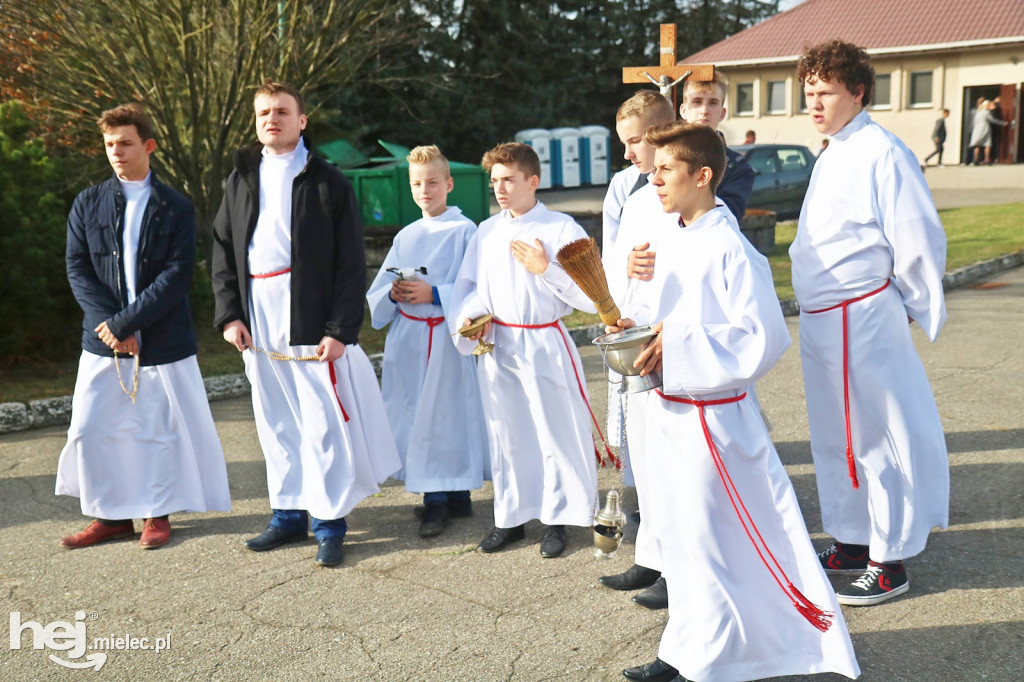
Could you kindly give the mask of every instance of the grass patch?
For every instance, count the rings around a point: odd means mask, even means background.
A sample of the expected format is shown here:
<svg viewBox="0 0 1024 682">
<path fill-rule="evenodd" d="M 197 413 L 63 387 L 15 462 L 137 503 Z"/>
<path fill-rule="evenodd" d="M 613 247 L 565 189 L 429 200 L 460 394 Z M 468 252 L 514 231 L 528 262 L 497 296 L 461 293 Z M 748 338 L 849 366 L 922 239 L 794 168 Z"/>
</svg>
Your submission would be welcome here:
<svg viewBox="0 0 1024 682">
<path fill-rule="evenodd" d="M 998 205 L 963 207 L 940 210 L 939 215 L 947 235 L 947 272 L 981 261 L 987 260 L 1024 249 L 1024 231 L 1022 225 L 1024 214 L 1024 202 Z M 794 298 L 790 275 L 791 262 L 787 253 L 796 235 L 796 220 L 777 224 L 775 249 L 769 258 L 777 294 L 780 299 Z"/>
<path fill-rule="evenodd" d="M 942 210 L 939 214 L 947 234 L 947 271 L 1024 249 L 1024 232 L 1021 228 L 1024 202 L 999 205 L 955 208 Z M 21 366 L 0 370 L 0 402 L 17 402 L 72 394 L 77 370 L 78 354 L 72 357 L 31 366 Z M 197 320 L 199 348 L 198 359 L 204 377 L 242 372 L 241 355 L 225 342 L 206 320 Z M 788 250 L 796 234 L 796 221 L 786 221 L 776 227 L 776 247 L 769 259 L 777 294 L 780 299 L 793 298 L 793 292 L 790 280 L 790 262 Z M 386 330 L 379 331 L 370 328 L 368 311 L 360 336 L 360 343 L 368 354 L 382 352 Z M 569 328 L 599 323 L 599 316 L 575 311 L 562 319 Z"/>
</svg>

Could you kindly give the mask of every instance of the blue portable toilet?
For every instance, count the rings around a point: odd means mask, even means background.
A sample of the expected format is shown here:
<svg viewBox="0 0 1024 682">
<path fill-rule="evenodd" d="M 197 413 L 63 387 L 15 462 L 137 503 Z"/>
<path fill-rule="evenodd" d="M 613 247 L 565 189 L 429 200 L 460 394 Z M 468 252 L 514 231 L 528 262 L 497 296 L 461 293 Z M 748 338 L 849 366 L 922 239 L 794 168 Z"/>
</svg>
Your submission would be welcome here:
<svg viewBox="0 0 1024 682">
<path fill-rule="evenodd" d="M 537 129 L 524 129 L 514 134 L 514 141 L 530 145 L 537 154 L 541 165 L 540 182 L 537 189 L 548 189 L 553 185 L 552 156 L 552 134 L 547 129 Z"/>
<path fill-rule="evenodd" d="M 604 185 L 608 183 L 610 172 L 609 146 L 610 138 L 610 130 L 603 126 L 591 125 L 579 127 L 580 138 L 581 180 L 584 185 Z"/>
<path fill-rule="evenodd" d="M 551 130 L 552 140 L 552 153 L 553 185 L 569 188 L 580 186 L 579 139 L 579 132 L 578 128 L 562 127 Z"/>
</svg>

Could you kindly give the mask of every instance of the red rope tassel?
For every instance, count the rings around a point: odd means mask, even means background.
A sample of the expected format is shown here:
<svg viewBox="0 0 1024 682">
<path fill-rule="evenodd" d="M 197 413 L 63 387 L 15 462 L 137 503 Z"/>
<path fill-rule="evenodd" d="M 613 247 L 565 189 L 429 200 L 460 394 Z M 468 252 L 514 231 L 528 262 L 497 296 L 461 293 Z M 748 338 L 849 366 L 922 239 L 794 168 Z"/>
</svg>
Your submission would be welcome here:
<svg viewBox="0 0 1024 682">
<path fill-rule="evenodd" d="M 859 488 L 852 442 L 852 432 L 850 410 L 849 368 L 849 342 L 848 319 L 848 308 L 850 304 L 866 299 L 880 293 L 888 287 L 891 280 L 887 280 L 884 285 L 863 295 L 824 309 L 803 311 L 809 314 L 816 314 L 841 309 L 842 313 L 844 409 L 846 438 L 846 454 L 849 474 L 854 490 Z"/>
<path fill-rule="evenodd" d="M 809 601 L 794 587 L 791 584 L 792 592 L 799 600 L 799 602 L 793 602 L 797 609 L 805 619 L 821 632 L 825 632 L 829 630 L 835 617 L 833 613 L 824 611 Z"/>
<path fill-rule="evenodd" d="M 602 432 L 591 407 L 576 364 L 570 349 L 569 343 L 565 334 L 557 319 L 549 323 L 532 325 L 508 323 L 495 318 L 491 321 L 498 325 L 512 328 L 531 329 L 554 328 L 559 333 L 575 374 L 580 394 L 590 414 L 594 426 L 598 433 L 606 454 L 617 469 L 621 469 L 621 461 L 614 456 Z M 598 463 L 602 468 L 606 465 L 595 442 L 595 455 Z"/>
<path fill-rule="evenodd" d="M 328 362 L 329 372 L 330 377 L 336 398 L 340 409 L 341 409 L 345 422 L 348 422 L 350 419 L 345 410 L 337 390 L 337 382 L 336 373 L 333 362 Z"/>
<path fill-rule="evenodd" d="M 708 401 L 687 399 L 664 395 L 660 390 L 655 389 L 660 396 L 668 401 L 693 405 L 697 407 L 704 437 L 717 472 L 740 524 L 763 564 L 768 570 L 776 584 L 782 589 L 798 612 L 816 628 L 823 632 L 830 629 L 835 614 L 823 610 L 808 600 L 792 583 L 764 540 L 727 470 L 713 439 L 706 421 L 705 406 L 735 403 L 746 397 L 746 392 L 736 397 Z"/>
<path fill-rule="evenodd" d="M 849 351 L 848 328 L 848 305 L 843 303 L 842 308 L 843 354 L 844 411 L 846 434 L 846 455 L 848 466 L 848 471 L 852 484 L 853 489 L 858 489 L 859 487 L 852 444 L 852 432 L 850 412 L 849 377 Z"/>
</svg>

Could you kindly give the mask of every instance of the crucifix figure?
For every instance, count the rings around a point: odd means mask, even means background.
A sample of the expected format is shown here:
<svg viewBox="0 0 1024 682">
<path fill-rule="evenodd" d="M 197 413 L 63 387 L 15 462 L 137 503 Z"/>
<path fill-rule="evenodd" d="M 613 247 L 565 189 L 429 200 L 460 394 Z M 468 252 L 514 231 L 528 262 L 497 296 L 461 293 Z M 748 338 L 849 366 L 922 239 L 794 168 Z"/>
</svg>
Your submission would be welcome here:
<svg viewBox="0 0 1024 682">
<path fill-rule="evenodd" d="M 710 80 L 714 74 L 714 65 L 692 65 L 680 66 L 676 65 L 676 24 L 660 24 L 660 65 L 656 67 L 622 67 L 622 83 L 636 83 L 651 82 L 659 88 L 660 93 L 672 103 L 674 109 L 677 109 L 675 87 L 691 76 L 699 80 Z"/>
</svg>

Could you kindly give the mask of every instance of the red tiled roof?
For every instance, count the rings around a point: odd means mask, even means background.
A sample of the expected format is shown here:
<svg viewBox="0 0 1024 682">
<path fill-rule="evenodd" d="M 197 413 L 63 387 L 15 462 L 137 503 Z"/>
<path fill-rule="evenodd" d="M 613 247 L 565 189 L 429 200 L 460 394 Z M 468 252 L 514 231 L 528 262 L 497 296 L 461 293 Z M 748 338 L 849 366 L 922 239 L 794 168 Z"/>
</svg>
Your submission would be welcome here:
<svg viewBox="0 0 1024 682">
<path fill-rule="evenodd" d="M 807 0 L 797 6 L 683 59 L 680 63 L 725 63 L 737 61 L 768 61 L 800 54 L 804 48 L 837 37 L 865 48 L 870 52 L 884 52 L 890 49 L 904 51 L 915 46 L 934 46 L 977 41 L 994 41 L 1017 38 L 1024 42 L 1024 0 Z"/>
</svg>

